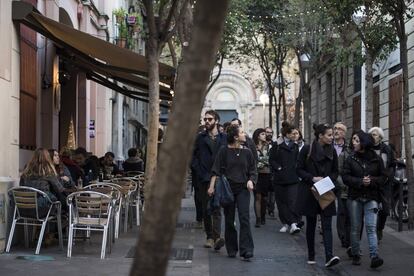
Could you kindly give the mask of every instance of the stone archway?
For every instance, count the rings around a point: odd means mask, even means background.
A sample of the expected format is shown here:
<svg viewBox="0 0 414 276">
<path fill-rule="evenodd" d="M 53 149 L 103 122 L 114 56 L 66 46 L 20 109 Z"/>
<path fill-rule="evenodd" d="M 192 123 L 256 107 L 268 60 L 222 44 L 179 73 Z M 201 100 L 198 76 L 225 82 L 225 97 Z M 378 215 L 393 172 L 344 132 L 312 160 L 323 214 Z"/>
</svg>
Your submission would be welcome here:
<svg viewBox="0 0 414 276">
<path fill-rule="evenodd" d="M 213 109 L 218 111 L 222 118 L 221 123 L 228 121 L 237 116 L 241 120 L 245 130 L 249 133 L 252 133 L 253 129 L 252 115 L 252 111 L 257 104 L 257 96 L 250 82 L 237 71 L 230 69 L 223 69 L 219 78 L 207 95 L 203 110 L 203 114 L 206 110 Z M 213 79 L 217 73 L 216 71 L 213 75 Z"/>
</svg>

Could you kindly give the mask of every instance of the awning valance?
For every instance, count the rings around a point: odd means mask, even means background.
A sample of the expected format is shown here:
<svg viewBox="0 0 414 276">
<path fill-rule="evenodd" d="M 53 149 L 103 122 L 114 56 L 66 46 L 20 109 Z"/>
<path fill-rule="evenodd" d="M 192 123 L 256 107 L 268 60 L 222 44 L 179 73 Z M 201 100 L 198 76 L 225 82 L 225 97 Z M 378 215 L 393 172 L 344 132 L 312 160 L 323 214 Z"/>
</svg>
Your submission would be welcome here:
<svg viewBox="0 0 414 276">
<path fill-rule="evenodd" d="M 119 47 L 108 42 L 55 21 L 42 15 L 31 5 L 27 3 L 19 1 L 13 1 L 13 20 L 23 24 L 31 28 L 54 41 L 58 48 L 58 54 L 66 60 L 72 63 L 87 74 L 91 79 L 96 80 L 98 75 L 101 84 L 112 88 L 117 85 L 120 89 L 113 89 L 118 91 L 123 88 L 128 97 L 129 93 L 144 97 L 148 97 L 148 65 L 145 57 L 129 50 Z M 159 67 L 160 81 L 160 93 L 161 99 L 167 100 L 171 100 L 171 96 L 169 92 L 174 82 L 175 69 L 173 67 L 160 63 Z M 118 82 L 122 82 L 126 85 L 136 88 L 139 91 L 128 90 L 123 86 L 119 86 Z"/>
</svg>

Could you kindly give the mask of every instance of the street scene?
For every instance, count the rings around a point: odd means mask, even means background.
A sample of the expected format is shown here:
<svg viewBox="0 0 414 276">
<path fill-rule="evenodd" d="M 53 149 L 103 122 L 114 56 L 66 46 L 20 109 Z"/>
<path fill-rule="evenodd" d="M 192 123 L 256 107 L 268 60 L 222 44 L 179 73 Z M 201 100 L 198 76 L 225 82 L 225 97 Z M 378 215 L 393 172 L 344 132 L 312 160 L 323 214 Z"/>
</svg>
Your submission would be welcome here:
<svg viewBox="0 0 414 276">
<path fill-rule="evenodd" d="M 213 275 L 411 275 L 414 268 L 414 128 L 414 54 L 414 2 L 405 0 L 352 1 L 334 0 L 6 0 L 0 2 L 0 131 L 3 160 L 0 164 L 0 275 L 101 275 L 159 276 Z"/>
</svg>

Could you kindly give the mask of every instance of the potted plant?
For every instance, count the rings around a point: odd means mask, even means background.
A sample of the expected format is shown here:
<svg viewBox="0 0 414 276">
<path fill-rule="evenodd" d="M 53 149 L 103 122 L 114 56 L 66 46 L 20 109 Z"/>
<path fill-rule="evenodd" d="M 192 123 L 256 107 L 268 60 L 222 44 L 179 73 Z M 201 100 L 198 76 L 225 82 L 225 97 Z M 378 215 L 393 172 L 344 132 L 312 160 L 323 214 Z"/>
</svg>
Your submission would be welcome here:
<svg viewBox="0 0 414 276">
<path fill-rule="evenodd" d="M 127 14 L 126 10 L 124 8 L 120 7 L 120 8 L 113 10 L 113 15 L 115 15 L 117 23 L 120 24 L 124 22 L 126 14 Z"/>
<path fill-rule="evenodd" d="M 119 36 L 117 40 L 117 45 L 121 47 L 125 48 L 127 38 L 128 34 L 128 29 L 125 23 L 123 22 L 121 23 L 120 23 L 118 28 L 119 34 Z"/>
</svg>

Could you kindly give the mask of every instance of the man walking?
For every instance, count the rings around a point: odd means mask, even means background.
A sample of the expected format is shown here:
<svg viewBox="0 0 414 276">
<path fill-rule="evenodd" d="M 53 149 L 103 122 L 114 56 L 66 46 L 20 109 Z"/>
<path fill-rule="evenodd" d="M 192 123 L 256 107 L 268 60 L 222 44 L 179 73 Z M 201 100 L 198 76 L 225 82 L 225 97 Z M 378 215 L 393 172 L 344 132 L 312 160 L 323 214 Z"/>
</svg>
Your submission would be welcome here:
<svg viewBox="0 0 414 276">
<path fill-rule="evenodd" d="M 337 183 L 340 189 L 340 194 L 338 197 L 337 227 L 338 236 L 341 242 L 342 247 L 348 249 L 350 246 L 350 218 L 349 213 L 347 208 L 348 188 L 343 182 L 341 176 L 343 165 L 345 160 L 351 152 L 345 140 L 347 128 L 342 122 L 337 122 L 334 126 L 334 142 L 333 142 L 335 150 L 338 156 L 338 163 L 339 175 L 337 179 Z M 351 251 L 347 250 L 348 254 Z"/>
<path fill-rule="evenodd" d="M 217 112 L 213 110 L 207 110 L 204 116 L 205 130 L 198 134 L 195 144 L 192 163 L 192 169 L 196 174 L 200 190 L 200 195 L 202 202 L 202 207 L 204 226 L 207 238 L 204 246 L 207 248 L 213 248 L 218 251 L 224 244 L 224 239 L 220 238 L 221 232 L 221 212 L 220 208 L 212 210 L 208 210 L 208 205 L 210 198 L 207 192 L 209 187 L 211 176 L 211 170 L 217 153 L 220 147 L 228 145 L 226 135 L 218 131 L 218 126 L 220 118 Z"/>
</svg>

